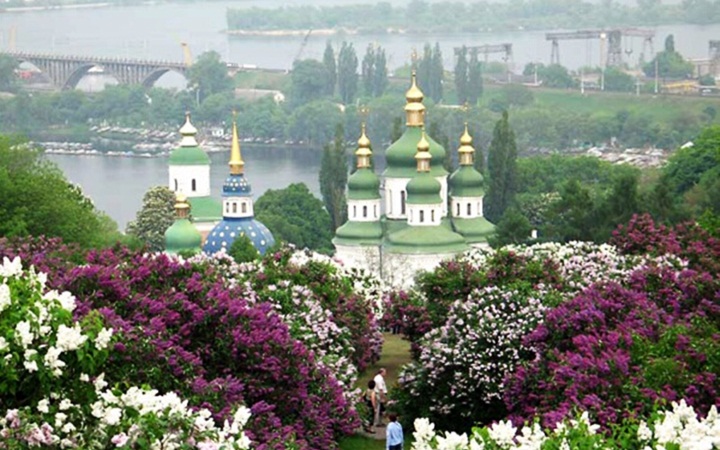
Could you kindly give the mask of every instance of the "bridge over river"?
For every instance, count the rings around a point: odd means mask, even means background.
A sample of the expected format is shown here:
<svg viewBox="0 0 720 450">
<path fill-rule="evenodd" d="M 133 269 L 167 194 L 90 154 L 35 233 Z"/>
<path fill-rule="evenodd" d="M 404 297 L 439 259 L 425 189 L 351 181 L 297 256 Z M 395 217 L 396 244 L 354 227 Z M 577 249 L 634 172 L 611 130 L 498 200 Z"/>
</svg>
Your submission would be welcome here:
<svg viewBox="0 0 720 450">
<path fill-rule="evenodd" d="M 61 89 L 74 89 L 82 78 L 93 68 L 101 67 L 104 73 L 115 77 L 119 84 L 140 85 L 151 87 L 161 76 L 171 71 L 187 76 L 188 66 L 182 62 L 144 60 L 124 58 L 115 58 L 67 55 L 58 55 L 22 52 L 16 51 L 0 51 L 0 53 L 14 58 L 20 63 L 26 62 L 33 65 L 46 75 L 54 86 Z M 242 66 L 232 63 L 226 63 L 229 73 L 233 74 L 239 70 L 247 70 Z"/>
</svg>

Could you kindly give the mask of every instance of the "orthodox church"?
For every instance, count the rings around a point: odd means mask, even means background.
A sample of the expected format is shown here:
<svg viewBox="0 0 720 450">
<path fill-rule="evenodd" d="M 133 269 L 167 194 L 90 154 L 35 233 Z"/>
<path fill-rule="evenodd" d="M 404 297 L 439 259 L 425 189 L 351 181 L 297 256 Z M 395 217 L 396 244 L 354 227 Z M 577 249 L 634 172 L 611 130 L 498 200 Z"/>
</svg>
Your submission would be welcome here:
<svg viewBox="0 0 720 450">
<path fill-rule="evenodd" d="M 202 250 L 206 255 L 229 250 L 236 238 L 246 235 L 261 254 L 274 244 L 274 238 L 268 229 L 260 222 L 254 219 L 252 189 L 244 174 L 245 163 L 242 158 L 239 142 L 236 122 L 234 119 L 229 166 L 231 172 L 224 182 L 221 202 L 212 197 L 210 189 L 210 159 L 198 144 L 196 138 L 197 130 L 191 123 L 187 113 L 185 123 L 180 130 L 182 137 L 179 147 L 171 153 L 169 160 L 169 188 L 176 193 L 176 221 L 166 232 L 166 251 L 171 254 L 186 251 L 196 253 Z"/>
<path fill-rule="evenodd" d="M 364 268 L 379 275 L 391 284 L 404 287 L 412 284 L 415 274 L 422 270 L 431 270 L 443 260 L 448 259 L 470 248 L 487 246 L 487 238 L 494 233 L 494 225 L 483 217 L 483 176 L 473 167 L 474 151 L 466 123 L 459 150 L 459 168 L 449 176 L 442 163 L 447 151 L 424 132 L 425 107 L 423 103 L 423 94 L 417 85 L 415 73 L 413 73 L 411 86 L 406 95 L 406 127 L 401 137 L 387 148 L 385 154 L 387 166 L 380 179 L 374 172 L 370 163 L 372 155 L 370 142 L 363 127 L 356 152 L 357 170 L 349 177 L 347 199 L 348 221 L 337 230 L 333 242 L 336 248 L 336 257 L 348 265 Z"/>
</svg>

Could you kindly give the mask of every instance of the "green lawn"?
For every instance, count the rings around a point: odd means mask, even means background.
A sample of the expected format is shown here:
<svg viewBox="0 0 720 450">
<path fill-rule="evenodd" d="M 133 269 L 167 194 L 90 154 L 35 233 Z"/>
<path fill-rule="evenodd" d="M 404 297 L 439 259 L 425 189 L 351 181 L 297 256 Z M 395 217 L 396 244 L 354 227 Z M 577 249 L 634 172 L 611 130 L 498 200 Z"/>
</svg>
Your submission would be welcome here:
<svg viewBox="0 0 720 450">
<path fill-rule="evenodd" d="M 383 367 L 387 369 L 386 381 L 390 391 L 397 383 L 397 379 L 402 365 L 409 363 L 411 359 L 409 351 L 410 347 L 409 342 L 402 339 L 400 335 L 395 335 L 388 333 L 383 334 L 384 343 L 380 361 L 367 369 L 358 379 L 357 386 L 362 389 L 365 389 L 369 380 L 373 378 L 379 368 Z M 386 447 L 384 439 L 375 439 L 359 435 L 355 435 L 346 438 L 339 442 L 340 450 L 384 450 Z M 409 439 L 411 439 L 412 430 L 405 430 L 406 439 L 406 448 L 409 448 Z"/>
</svg>

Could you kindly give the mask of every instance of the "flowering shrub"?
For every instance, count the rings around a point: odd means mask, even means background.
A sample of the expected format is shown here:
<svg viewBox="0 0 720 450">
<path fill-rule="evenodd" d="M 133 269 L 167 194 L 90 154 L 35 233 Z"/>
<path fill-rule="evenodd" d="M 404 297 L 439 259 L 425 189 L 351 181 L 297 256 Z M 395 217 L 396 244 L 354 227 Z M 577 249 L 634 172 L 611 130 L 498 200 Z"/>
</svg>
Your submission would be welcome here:
<svg viewBox="0 0 720 450">
<path fill-rule="evenodd" d="M 24 272 L 19 258 L 4 258 L 0 271 L 0 329 L 4 337 L 0 337 L 0 448 L 87 448 L 132 447 L 136 444 L 143 444 L 150 448 L 162 447 L 248 449 L 249 442 L 242 429 L 249 416 L 248 409 L 238 408 L 231 423 L 217 430 L 208 410 L 191 411 L 174 393 L 158 396 L 157 392 L 131 387 L 124 392 L 118 389 L 108 389 L 103 371 L 115 337 L 112 329 L 104 328 L 102 316 L 95 313 L 86 315 L 78 323 L 71 318 L 77 303 L 70 293 L 45 290 L 46 275 L 36 273 L 34 269 Z"/>
<path fill-rule="evenodd" d="M 720 449 L 720 418 L 714 405 L 705 418 L 699 419 L 695 411 L 682 400 L 672 403 L 672 410 L 658 413 L 656 419 L 649 424 L 644 421 L 638 422 L 628 421 L 616 427 L 611 435 L 598 434 L 599 425 L 590 423 L 588 412 L 583 412 L 578 418 L 557 423 L 551 428 L 543 430 L 536 421 L 517 429 L 509 421 L 496 423 L 489 427 L 474 428 L 470 435 L 453 433 L 436 433 L 434 424 L 426 419 L 415 419 L 412 450 L 497 450 L 584 449 L 613 450 L 619 448 L 638 448 L 662 450 L 671 450 Z"/>
<path fill-rule="evenodd" d="M 152 386 L 163 392 L 175 392 L 188 400 L 190 405 L 209 409 L 218 423 L 231 417 L 236 405 L 244 404 L 251 408 L 252 416 L 247 425 L 247 434 L 258 448 L 286 448 L 292 441 L 297 448 L 333 448 L 338 437 L 356 429 L 357 416 L 340 385 L 328 368 L 318 364 L 313 353 L 293 336 L 273 305 L 263 301 L 247 284 L 227 281 L 220 267 L 206 262 L 194 262 L 172 259 L 164 255 L 142 255 L 122 249 L 89 252 L 84 265 L 75 267 L 63 265 L 53 286 L 71 291 L 79 300 L 75 315 L 80 318 L 99 310 L 107 323 L 123 335 L 115 345 L 105 373 L 109 382 L 119 381 Z"/>
<path fill-rule="evenodd" d="M 720 239 L 713 237 L 698 225 L 694 223 L 680 224 L 673 228 L 669 228 L 662 225 L 656 225 L 649 214 L 634 215 L 628 225 L 621 225 L 614 231 L 611 243 L 619 248 L 624 254 L 649 254 L 653 255 L 672 254 L 677 256 L 688 262 L 690 268 L 714 274 L 720 273 Z"/>
<path fill-rule="evenodd" d="M 540 415 L 543 425 L 550 426 L 567 417 L 577 408 L 587 410 L 602 426 L 616 423 L 626 417 L 639 417 L 648 415 L 656 405 L 685 398 L 695 407 L 705 411 L 712 405 L 720 403 L 720 382 L 717 376 L 720 371 L 720 307 L 717 303 L 720 293 L 718 282 L 708 275 L 687 270 L 675 271 L 668 268 L 644 268 L 631 275 L 627 288 L 613 282 L 594 286 L 547 313 L 544 322 L 526 338 L 525 344 L 536 348 L 540 356 L 516 371 L 509 380 L 505 403 L 517 421 Z"/>
<path fill-rule="evenodd" d="M 444 429 L 466 429 L 478 420 L 485 422 L 504 417 L 505 409 L 503 404 L 504 378 L 511 373 L 519 362 L 534 355 L 533 350 L 522 345 L 522 338 L 542 320 L 544 308 L 541 300 L 542 292 L 530 294 L 516 290 L 506 290 L 495 287 L 489 287 L 474 290 L 466 301 L 458 300 L 452 305 L 445 325 L 428 333 L 421 342 L 421 352 L 418 360 L 405 367 L 399 379 L 398 403 L 404 417 L 428 417 Z"/>
</svg>

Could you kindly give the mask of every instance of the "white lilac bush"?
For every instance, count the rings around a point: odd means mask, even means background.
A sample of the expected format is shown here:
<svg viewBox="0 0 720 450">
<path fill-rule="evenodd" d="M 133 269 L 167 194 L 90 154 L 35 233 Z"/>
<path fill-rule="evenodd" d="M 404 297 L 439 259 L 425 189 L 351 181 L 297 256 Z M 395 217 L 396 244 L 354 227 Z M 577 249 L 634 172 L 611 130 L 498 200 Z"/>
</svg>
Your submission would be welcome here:
<svg viewBox="0 0 720 450">
<path fill-rule="evenodd" d="M 438 422 L 447 425 L 446 421 L 459 425 L 465 421 L 469 423 L 487 414 L 498 413 L 492 409 L 502 408 L 505 377 L 512 372 L 520 361 L 532 355 L 533 349 L 524 347 L 521 339 L 541 321 L 545 308 L 542 301 L 544 291 L 530 293 L 494 287 L 475 289 L 468 299 L 455 301 L 452 305 L 445 325 L 429 332 L 422 341 L 421 350 L 418 360 L 403 368 L 399 381 L 404 394 L 414 398 L 405 400 L 406 404 L 422 405 L 412 413 L 420 415 L 429 414 Z"/>
<path fill-rule="evenodd" d="M 640 448 L 644 450 L 707 450 L 720 449 L 720 417 L 714 405 L 704 418 L 700 418 L 694 409 L 682 401 L 672 403 L 672 410 L 657 413 L 657 417 L 649 422 L 626 422 L 616 427 L 611 435 L 599 433 L 600 426 L 592 423 L 587 412 L 580 414 L 577 419 L 567 420 L 556 424 L 552 430 L 543 430 L 537 421 L 518 428 L 508 421 L 498 422 L 488 427 L 474 428 L 470 434 L 444 433 L 435 430 L 435 424 L 424 418 L 415 419 L 414 426 L 412 450 L 530 450 L 553 449 L 563 450 L 586 449 L 610 450 L 620 448 Z"/>
<path fill-rule="evenodd" d="M 45 289 L 47 277 L 31 268 L 24 272 L 20 259 L 4 259 L 0 271 L 0 386 L 0 448 L 124 448 L 177 449 L 181 448 L 216 449 L 249 449 L 249 441 L 242 430 L 250 415 L 249 410 L 243 407 L 237 408 L 232 421 L 217 429 L 209 411 L 202 409 L 194 411 L 174 393 L 160 395 L 157 391 L 135 387 L 123 389 L 107 386 L 103 366 L 116 338 L 112 329 L 105 328 L 100 314 L 89 314 L 80 321 L 74 321 L 72 313 L 76 306 L 75 299 L 70 293 Z"/>
</svg>

